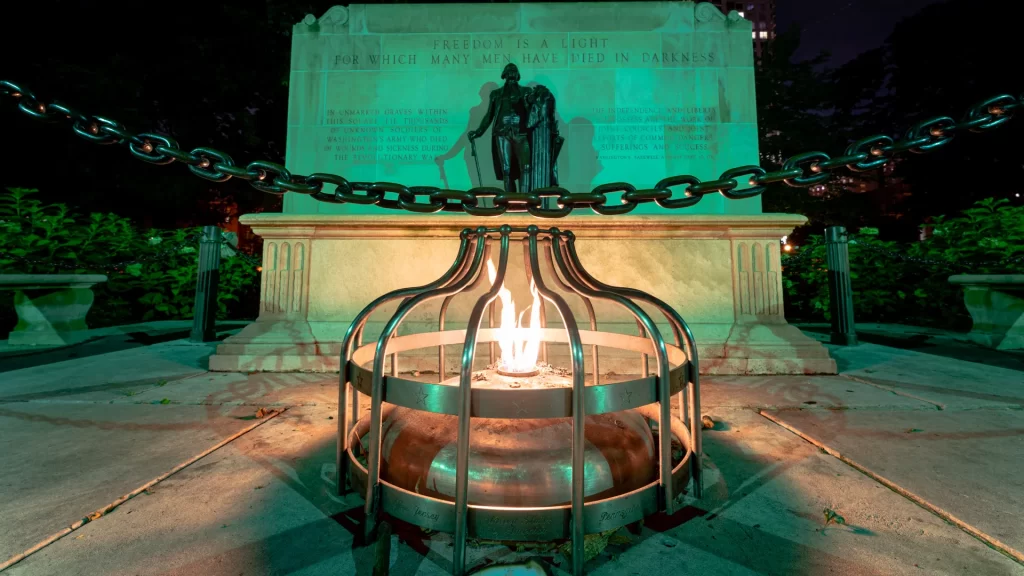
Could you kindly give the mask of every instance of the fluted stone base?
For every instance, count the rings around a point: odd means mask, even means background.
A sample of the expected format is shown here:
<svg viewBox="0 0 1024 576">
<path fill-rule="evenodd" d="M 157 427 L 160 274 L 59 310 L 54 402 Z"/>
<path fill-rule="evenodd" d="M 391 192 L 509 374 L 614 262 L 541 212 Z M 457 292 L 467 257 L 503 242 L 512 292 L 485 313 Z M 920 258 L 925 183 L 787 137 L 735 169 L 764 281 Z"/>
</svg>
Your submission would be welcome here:
<svg viewBox="0 0 1024 576">
<path fill-rule="evenodd" d="M 836 366 L 824 347 L 784 321 L 779 240 L 805 221 L 802 216 L 771 214 L 760 215 L 624 216 L 613 218 L 573 216 L 549 223 L 526 215 L 489 219 L 464 216 L 361 216 L 261 214 L 242 217 L 264 241 L 260 318 L 237 335 L 227 338 L 210 360 L 211 371 L 337 371 L 342 338 L 350 321 L 373 299 L 391 290 L 424 284 L 439 277 L 454 261 L 459 233 L 464 227 L 508 225 L 554 225 L 575 232 L 581 261 L 594 276 L 608 284 L 632 287 L 651 293 L 675 308 L 689 323 L 699 347 L 702 372 L 720 374 L 789 374 L 836 373 Z M 594 302 L 600 329 L 634 334 L 636 324 L 623 311 L 603 302 Z M 528 290 L 526 276 L 510 272 L 522 268 L 522 251 L 513 250 L 506 284 L 517 300 L 526 301 Z M 436 330 L 437 301 L 413 313 L 402 332 Z M 436 370 L 436 351 L 402 355 L 401 370 Z M 453 300 L 446 319 L 449 330 L 465 325 L 473 298 L 468 296 Z M 602 355 L 601 370 L 623 373 L 636 368 L 636 357 Z M 587 312 L 578 298 L 568 298 L 577 318 L 585 321 Z M 371 339 L 387 317 L 372 318 L 365 335 Z"/>
</svg>

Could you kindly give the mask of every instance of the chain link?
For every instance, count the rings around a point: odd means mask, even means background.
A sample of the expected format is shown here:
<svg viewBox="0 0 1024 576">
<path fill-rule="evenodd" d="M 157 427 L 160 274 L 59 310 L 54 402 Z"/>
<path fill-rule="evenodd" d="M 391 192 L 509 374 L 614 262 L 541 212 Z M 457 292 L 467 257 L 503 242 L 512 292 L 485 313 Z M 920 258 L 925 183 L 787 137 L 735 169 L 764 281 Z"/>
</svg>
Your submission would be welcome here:
<svg viewBox="0 0 1024 576">
<path fill-rule="evenodd" d="M 222 239 L 221 242 L 223 246 L 229 248 L 232 254 L 228 257 L 235 257 L 239 258 L 251 266 L 258 267 L 262 265 L 262 259 L 259 257 L 253 256 L 241 251 L 238 247 L 233 245 L 226 239 Z"/>
<path fill-rule="evenodd" d="M 800 250 L 796 256 L 785 252 L 781 261 L 783 267 L 801 262 L 806 259 L 810 258 L 814 250 L 813 251 L 814 246 L 809 246 L 804 250 Z"/>
<path fill-rule="evenodd" d="M 690 174 L 665 178 L 652 189 L 639 190 L 627 183 L 602 184 L 589 192 L 575 193 L 559 187 L 540 188 L 529 193 L 508 193 L 499 188 L 480 187 L 462 191 L 423 186 L 411 187 L 388 182 L 371 183 L 351 182 L 339 175 L 320 173 L 303 176 L 293 174 L 282 165 L 267 161 L 255 161 L 239 167 L 228 154 L 211 148 L 181 149 L 172 138 L 152 133 L 133 134 L 112 119 L 86 115 L 58 102 L 44 103 L 30 91 L 10 81 L 0 80 L 0 96 L 15 100 L 20 111 L 37 120 L 49 122 L 67 121 L 76 135 L 96 144 L 125 144 L 135 158 L 161 166 L 181 161 L 197 176 L 215 182 L 225 182 L 233 178 L 243 179 L 259 191 L 280 196 L 288 192 L 307 195 L 318 201 L 337 204 L 352 203 L 420 213 L 462 212 L 479 217 L 527 212 L 541 218 L 562 218 L 577 209 L 589 208 L 600 215 L 623 215 L 650 201 L 671 210 L 695 206 L 705 195 L 718 193 L 729 199 L 749 198 L 761 194 L 769 183 L 781 182 L 791 187 L 810 187 L 827 181 L 837 169 L 847 169 L 858 172 L 877 169 L 902 153 L 928 153 L 948 144 L 958 132 L 985 132 L 1006 124 L 1024 103 L 1024 96 L 999 95 L 974 104 L 959 122 L 947 116 L 928 118 L 913 125 L 897 140 L 885 135 L 873 135 L 850 144 L 841 156 L 832 157 L 818 150 L 788 157 L 779 170 L 769 172 L 760 166 L 744 166 L 727 170 L 716 179 L 704 181 Z M 544 199 L 555 199 L 555 207 L 545 206 Z M 609 194 L 620 194 L 618 200 L 609 199 Z M 489 205 L 480 202 L 489 198 Z"/>
</svg>

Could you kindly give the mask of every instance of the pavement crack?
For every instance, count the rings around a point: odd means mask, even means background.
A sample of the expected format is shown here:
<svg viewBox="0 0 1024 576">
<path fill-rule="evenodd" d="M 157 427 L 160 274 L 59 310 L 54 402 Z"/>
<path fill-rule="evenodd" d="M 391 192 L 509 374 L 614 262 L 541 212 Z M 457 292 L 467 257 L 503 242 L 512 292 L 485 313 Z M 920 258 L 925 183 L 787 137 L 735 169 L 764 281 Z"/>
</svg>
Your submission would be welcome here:
<svg viewBox="0 0 1024 576">
<path fill-rule="evenodd" d="M 267 416 L 224 439 L 200 453 L 174 467 L 170 470 L 110 503 L 55 533 L 26 550 L 9 558 L 0 564 L 1 572 L 77 530 L 86 524 L 93 522 L 108 514 L 129 500 L 149 490 L 156 485 L 195 463 L 244 435 L 268 422 L 284 412 L 286 409 L 271 411 Z"/>
<path fill-rule="evenodd" d="M 757 411 L 761 416 L 817 447 L 823 452 L 832 456 L 854 469 L 952 525 L 980 541 L 987 546 L 996 550 L 1024 566 L 1024 553 L 1018 550 L 958 518 L 951 513 L 871 470 L 866 466 L 859 463 L 776 416 L 764 411 Z"/>
<path fill-rule="evenodd" d="M 882 385 L 871 381 L 846 374 L 839 374 L 840 377 L 845 378 L 852 381 L 871 386 L 890 392 L 894 394 L 915 400 L 926 403 L 933 406 L 939 411 L 947 409 L 945 405 L 925 398 L 910 394 L 892 387 Z"/>
</svg>

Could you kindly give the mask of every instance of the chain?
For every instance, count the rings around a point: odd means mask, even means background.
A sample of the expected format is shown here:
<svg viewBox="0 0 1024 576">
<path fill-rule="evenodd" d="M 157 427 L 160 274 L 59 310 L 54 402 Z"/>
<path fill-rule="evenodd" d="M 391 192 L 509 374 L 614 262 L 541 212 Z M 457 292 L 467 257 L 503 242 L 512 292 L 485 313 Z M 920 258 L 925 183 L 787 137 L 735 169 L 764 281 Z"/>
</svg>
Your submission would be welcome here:
<svg viewBox="0 0 1024 576">
<path fill-rule="evenodd" d="M 795 255 L 784 253 L 781 262 L 783 266 L 791 265 L 802 262 L 804 260 L 809 258 L 813 252 L 813 246 L 808 246 L 806 250 L 801 250 L 799 254 Z"/>
<path fill-rule="evenodd" d="M 232 245 L 228 240 L 222 239 L 221 241 L 223 246 L 232 250 L 232 257 L 236 257 L 241 259 L 251 266 L 261 266 L 262 262 L 261 258 L 250 255 L 243 252 L 236 246 Z"/>
<path fill-rule="evenodd" d="M 874 135 L 852 143 L 836 157 L 817 151 L 800 153 L 787 159 L 779 170 L 769 171 L 753 164 L 724 171 L 718 179 L 703 181 L 692 175 L 671 176 L 660 181 L 651 189 L 640 189 L 622 182 L 599 185 L 589 192 L 574 193 L 557 186 L 539 188 L 527 193 L 509 193 L 494 187 L 478 187 L 464 191 L 381 182 L 351 182 L 338 174 L 316 173 L 306 176 L 293 174 L 281 164 L 258 160 L 241 167 L 227 153 L 211 148 L 182 149 L 173 138 L 153 133 L 134 134 L 113 119 L 87 115 L 59 102 L 44 103 L 30 91 L 10 81 L 0 80 L 0 95 L 16 101 L 19 111 L 40 121 L 67 121 L 76 135 L 96 144 L 123 144 L 136 159 L 161 166 L 178 162 L 185 164 L 194 175 L 213 182 L 224 182 L 237 177 L 263 192 L 278 195 L 293 191 L 326 203 L 371 205 L 419 213 L 462 212 L 476 216 L 499 216 L 506 213 L 527 212 L 540 218 L 564 218 L 577 209 L 588 208 L 601 215 L 626 214 L 645 203 L 654 202 L 664 209 L 681 209 L 696 205 L 707 194 L 718 193 L 731 200 L 759 196 L 769 183 L 782 182 L 791 187 L 811 187 L 830 179 L 834 171 L 842 168 L 858 172 L 877 169 L 901 153 L 928 153 L 948 144 L 960 132 L 985 132 L 1007 123 L 1024 101 L 1024 96 L 998 95 L 973 105 L 959 122 L 948 116 L 933 117 L 912 125 L 898 140 L 885 135 Z M 609 201 L 608 194 L 622 193 L 618 202 Z M 545 206 L 545 198 L 556 198 L 555 207 Z M 480 203 L 481 198 L 491 198 L 490 207 Z"/>
</svg>

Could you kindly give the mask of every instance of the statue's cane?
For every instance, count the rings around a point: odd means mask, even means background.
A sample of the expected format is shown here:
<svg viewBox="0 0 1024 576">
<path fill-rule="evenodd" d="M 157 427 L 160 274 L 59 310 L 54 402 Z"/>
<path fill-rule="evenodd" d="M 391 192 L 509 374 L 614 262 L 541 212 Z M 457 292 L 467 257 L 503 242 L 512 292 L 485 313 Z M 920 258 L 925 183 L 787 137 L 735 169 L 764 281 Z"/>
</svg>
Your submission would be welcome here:
<svg viewBox="0 0 1024 576">
<path fill-rule="evenodd" d="M 476 170 L 478 177 L 478 186 L 483 186 L 482 174 L 480 169 L 479 160 L 475 144 L 475 139 L 470 135 L 469 140 L 471 147 L 471 154 L 474 158 Z"/>
</svg>

